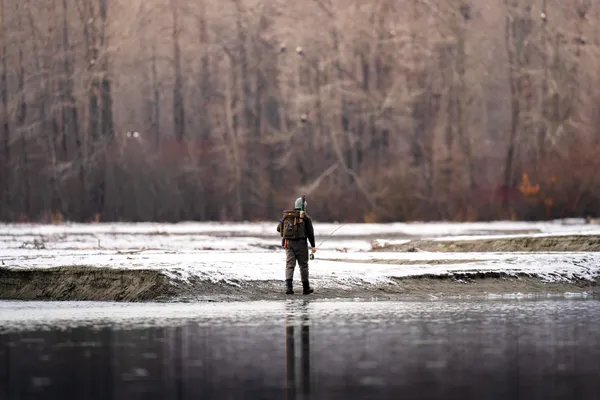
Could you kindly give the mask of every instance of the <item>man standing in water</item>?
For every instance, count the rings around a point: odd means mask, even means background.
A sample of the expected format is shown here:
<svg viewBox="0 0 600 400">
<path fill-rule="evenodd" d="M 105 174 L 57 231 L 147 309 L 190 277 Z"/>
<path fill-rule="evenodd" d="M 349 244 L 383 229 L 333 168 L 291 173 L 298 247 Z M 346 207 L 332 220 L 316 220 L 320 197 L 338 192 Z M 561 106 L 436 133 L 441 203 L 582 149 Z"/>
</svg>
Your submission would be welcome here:
<svg viewBox="0 0 600 400">
<path fill-rule="evenodd" d="M 295 266 L 297 260 L 300 270 L 301 278 L 303 286 L 303 294 L 307 295 L 313 293 L 313 289 L 309 286 L 309 275 L 308 266 L 309 254 L 307 240 L 310 242 L 312 254 L 316 252 L 313 224 L 311 219 L 306 213 L 307 202 L 304 195 L 296 199 L 294 210 L 285 210 L 277 228 L 283 239 L 283 246 L 286 250 L 286 294 L 290 295 L 294 294 L 293 287 L 293 277 Z"/>
</svg>

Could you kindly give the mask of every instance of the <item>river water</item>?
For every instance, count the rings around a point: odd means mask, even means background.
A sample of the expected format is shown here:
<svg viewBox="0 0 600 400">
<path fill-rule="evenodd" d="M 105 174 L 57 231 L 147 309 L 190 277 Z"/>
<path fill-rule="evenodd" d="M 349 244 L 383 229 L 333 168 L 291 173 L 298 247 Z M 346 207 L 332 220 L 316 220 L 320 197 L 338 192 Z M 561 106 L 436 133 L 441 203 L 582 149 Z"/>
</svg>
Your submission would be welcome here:
<svg viewBox="0 0 600 400">
<path fill-rule="evenodd" d="M 580 299 L 514 300 L 399 302 L 300 301 L 235 303 L 163 303 L 125 304 L 82 302 L 0 302 L 0 399 L 397 399 L 600 399 L 600 301 Z"/>
</svg>

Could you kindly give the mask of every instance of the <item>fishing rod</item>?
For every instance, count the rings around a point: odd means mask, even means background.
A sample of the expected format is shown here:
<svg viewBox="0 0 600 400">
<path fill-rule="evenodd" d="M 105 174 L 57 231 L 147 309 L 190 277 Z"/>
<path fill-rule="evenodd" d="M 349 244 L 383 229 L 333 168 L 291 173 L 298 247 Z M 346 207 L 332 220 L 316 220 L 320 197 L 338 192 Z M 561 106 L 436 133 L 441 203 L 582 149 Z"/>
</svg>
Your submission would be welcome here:
<svg viewBox="0 0 600 400">
<path fill-rule="evenodd" d="M 326 237 L 316 248 L 317 249 L 326 241 L 330 239 L 335 232 L 347 224 L 342 224 L 328 235 Z M 312 252 L 310 255 L 310 259 L 313 260 L 314 260 L 314 255 Z"/>
</svg>

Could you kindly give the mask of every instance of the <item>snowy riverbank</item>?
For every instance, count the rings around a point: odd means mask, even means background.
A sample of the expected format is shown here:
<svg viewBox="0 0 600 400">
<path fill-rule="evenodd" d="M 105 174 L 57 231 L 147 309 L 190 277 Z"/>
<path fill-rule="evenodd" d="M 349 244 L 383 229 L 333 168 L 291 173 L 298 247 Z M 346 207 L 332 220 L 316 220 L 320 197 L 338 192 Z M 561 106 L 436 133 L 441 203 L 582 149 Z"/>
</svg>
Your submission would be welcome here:
<svg viewBox="0 0 600 400">
<path fill-rule="evenodd" d="M 0 297 L 26 299 L 112 300 L 193 299 L 267 299 L 286 298 L 280 293 L 285 259 L 272 223 L 225 224 L 211 223 L 151 224 L 132 224 L 0 225 Z M 310 267 L 312 283 L 317 291 L 317 298 L 357 297 L 382 298 L 409 296 L 507 295 L 521 292 L 541 294 L 548 293 L 594 294 L 600 273 L 600 252 L 592 251 L 520 251 L 513 245 L 509 251 L 502 251 L 502 245 L 491 250 L 462 251 L 458 249 L 429 251 L 412 248 L 411 243 L 429 243 L 469 241 L 490 241 L 497 244 L 508 238 L 587 237 L 587 249 L 594 249 L 600 228 L 576 220 L 539 223 L 507 222 L 464 224 L 438 223 L 425 224 L 355 224 L 349 225 L 317 224 L 317 244 L 338 227 L 337 232 L 323 243 Z M 384 247 L 370 252 L 372 242 Z"/>
</svg>

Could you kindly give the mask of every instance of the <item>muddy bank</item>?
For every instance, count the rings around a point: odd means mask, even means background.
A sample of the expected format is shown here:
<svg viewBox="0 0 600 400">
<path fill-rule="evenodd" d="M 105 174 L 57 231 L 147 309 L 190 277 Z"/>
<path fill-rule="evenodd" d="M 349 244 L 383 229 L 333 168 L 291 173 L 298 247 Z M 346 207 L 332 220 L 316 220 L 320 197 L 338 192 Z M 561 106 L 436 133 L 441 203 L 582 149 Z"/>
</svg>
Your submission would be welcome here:
<svg viewBox="0 0 600 400">
<path fill-rule="evenodd" d="M 431 294 L 443 297 L 468 295 L 475 296 L 516 294 L 514 293 L 538 295 L 573 293 L 587 293 L 595 296 L 600 294 L 600 278 L 593 281 L 580 279 L 567 282 L 547 282 L 537 277 L 526 274 L 509 275 L 505 273 L 490 272 L 480 273 L 455 273 L 448 276 L 426 276 L 395 279 L 393 280 L 408 293 L 423 296 Z"/>
<path fill-rule="evenodd" d="M 569 236 L 529 237 L 497 238 L 493 239 L 461 240 L 446 240 L 442 241 L 428 240 L 415 240 L 401 244 L 385 244 L 373 246 L 372 251 L 403 252 L 420 251 L 443 252 L 544 252 L 552 251 L 559 252 L 581 251 L 592 252 L 596 252 L 600 251 L 600 236 L 596 235 L 571 235 Z"/>
<path fill-rule="evenodd" d="M 212 282 L 199 280 L 181 281 L 172 279 L 159 271 L 147 270 L 121 270 L 105 268 L 92 268 L 83 266 L 25 270 L 0 269 L 0 300 L 62 300 L 117 301 L 226 301 L 281 300 L 298 297 L 316 299 L 336 299 L 340 298 L 394 300 L 418 298 L 497 295 L 520 293 L 536 295 L 574 293 L 587 293 L 596 296 L 600 295 L 600 278 L 594 281 L 576 280 L 569 282 L 549 283 L 529 274 L 509 275 L 502 273 L 458 273 L 440 276 L 427 276 L 397 278 L 386 284 L 339 284 L 322 287 L 320 280 L 314 280 L 315 295 L 302 296 L 300 282 L 295 282 L 295 296 L 283 295 L 283 283 L 279 281 Z"/>
<path fill-rule="evenodd" d="M 445 276 L 424 276 L 393 279 L 390 283 L 374 285 L 355 285 L 349 284 L 333 288 L 325 288 L 319 287 L 319 282 L 314 282 L 315 293 L 307 296 L 301 294 L 302 288 L 300 282 L 294 282 L 295 295 L 289 296 L 283 295 L 283 284 L 279 282 L 247 282 L 226 294 L 220 291 L 189 296 L 180 297 L 179 301 L 241 301 L 303 299 L 325 300 L 329 299 L 386 300 L 426 300 L 462 297 L 467 296 L 484 298 L 495 295 L 500 296 L 517 294 L 539 296 L 555 295 L 562 296 L 567 293 L 600 297 L 600 279 L 592 282 L 583 280 L 579 281 L 555 283 L 544 282 L 539 278 L 526 275 L 515 276 L 493 273 L 477 273 L 473 274 L 457 274 Z"/>
<path fill-rule="evenodd" d="M 178 294 L 174 287 L 166 276 L 155 271 L 143 270 L 122 270 L 106 268 L 94 268 L 81 266 L 41 269 L 24 269 L 20 270 L 0 268 L 0 298 L 15 300 L 85 300 L 108 301 L 143 301 L 152 300 L 163 297 L 171 297 Z"/>
</svg>

